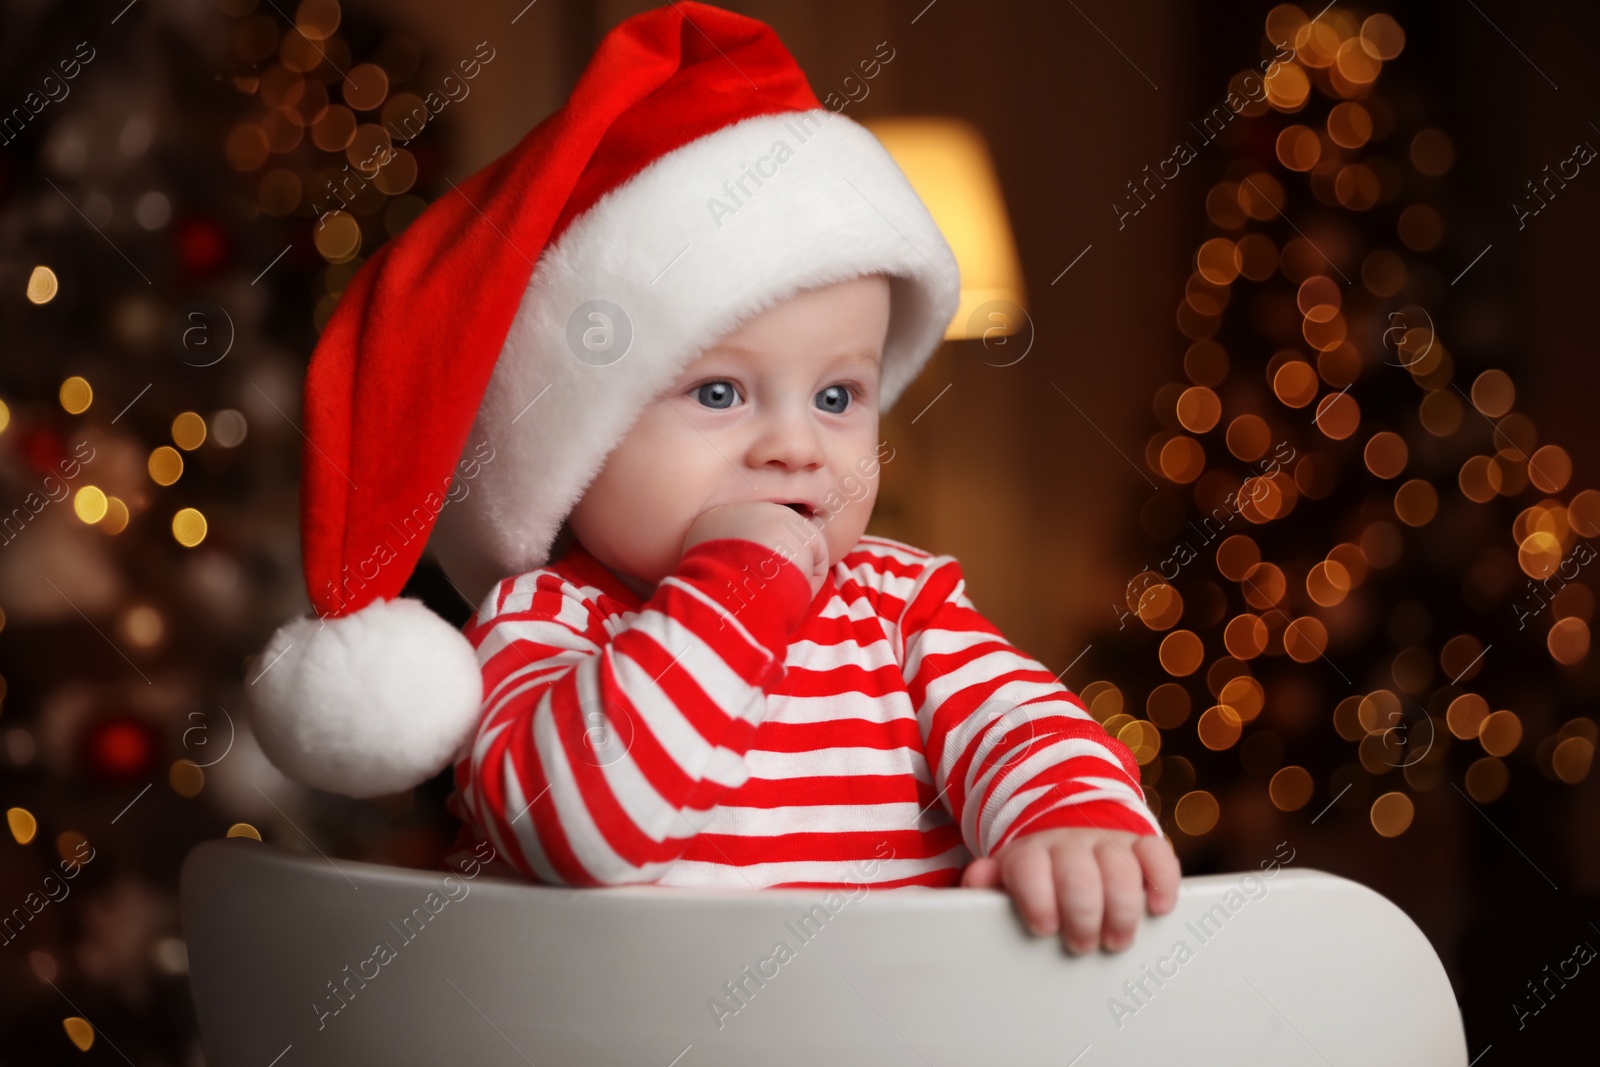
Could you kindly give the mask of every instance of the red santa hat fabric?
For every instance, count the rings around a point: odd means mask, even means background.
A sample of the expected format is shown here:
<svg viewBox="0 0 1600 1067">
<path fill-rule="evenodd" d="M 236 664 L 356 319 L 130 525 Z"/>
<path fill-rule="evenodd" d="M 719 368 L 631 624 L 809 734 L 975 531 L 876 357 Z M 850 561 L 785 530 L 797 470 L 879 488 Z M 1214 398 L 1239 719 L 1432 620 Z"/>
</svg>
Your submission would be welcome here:
<svg viewBox="0 0 1600 1067">
<path fill-rule="evenodd" d="M 415 602 L 395 601 L 431 536 L 451 580 L 473 599 L 502 578 L 542 567 L 564 517 L 647 402 L 697 353 L 749 316 L 803 289 L 880 271 L 891 276 L 891 320 L 883 363 L 882 404 L 891 405 L 937 346 L 958 303 L 959 272 L 943 236 L 888 153 L 863 127 L 821 106 L 792 57 L 765 23 L 688 0 L 630 17 L 606 36 L 566 103 L 502 156 L 442 196 L 359 269 L 322 334 L 306 376 L 301 539 L 308 590 L 319 618 L 287 624 L 262 654 L 254 720 L 262 747 L 282 771 L 308 784 L 357 797 L 398 791 L 438 773 L 471 734 L 482 692 L 475 659 L 461 634 Z"/>
</svg>

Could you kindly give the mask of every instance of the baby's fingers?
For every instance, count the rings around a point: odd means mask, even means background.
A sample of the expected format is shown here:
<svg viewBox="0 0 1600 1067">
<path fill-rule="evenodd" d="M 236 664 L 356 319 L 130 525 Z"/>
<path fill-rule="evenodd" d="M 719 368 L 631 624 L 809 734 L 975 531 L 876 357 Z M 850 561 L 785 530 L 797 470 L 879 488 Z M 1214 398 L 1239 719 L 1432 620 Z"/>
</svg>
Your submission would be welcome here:
<svg viewBox="0 0 1600 1067">
<path fill-rule="evenodd" d="M 1160 915 L 1170 912 L 1176 905 L 1181 878 L 1181 868 L 1171 844 L 1163 836 L 1140 836 L 1133 845 L 1134 854 L 1143 865 L 1147 898 L 1151 914 Z"/>
<path fill-rule="evenodd" d="M 1056 904 L 1055 882 L 1050 853 L 1046 849 L 1035 847 L 1024 847 L 1008 852 L 1000 866 L 1001 879 L 1019 911 L 1032 932 L 1039 936 L 1057 931 L 1060 916 Z"/>
<path fill-rule="evenodd" d="M 1062 942 L 1069 951 L 1080 955 L 1094 951 L 1098 946 L 1105 906 L 1104 883 L 1094 852 L 1088 848 L 1062 847 L 1052 851 L 1057 901 L 1063 923 Z"/>
<path fill-rule="evenodd" d="M 1139 863 L 1127 849 L 1104 839 L 1095 849 L 1104 886 L 1105 910 L 1103 942 L 1107 950 L 1120 951 L 1131 943 L 1145 908 L 1144 874 Z"/>
<path fill-rule="evenodd" d="M 959 883 L 961 887 L 974 888 L 1000 888 L 999 864 L 992 858 L 982 857 L 973 860 L 964 870 Z"/>
</svg>

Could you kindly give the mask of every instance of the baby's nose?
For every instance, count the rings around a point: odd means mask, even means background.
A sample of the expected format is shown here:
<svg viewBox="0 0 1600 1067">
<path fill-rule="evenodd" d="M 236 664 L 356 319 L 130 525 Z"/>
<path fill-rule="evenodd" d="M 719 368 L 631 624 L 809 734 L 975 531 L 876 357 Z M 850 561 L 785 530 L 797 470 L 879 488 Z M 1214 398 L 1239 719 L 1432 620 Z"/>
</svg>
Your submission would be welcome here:
<svg viewBox="0 0 1600 1067">
<path fill-rule="evenodd" d="M 790 404 L 776 410 L 771 409 L 758 416 L 758 429 L 750 450 L 749 461 L 752 466 L 762 467 L 776 465 L 792 469 L 810 469 L 821 465 L 825 456 L 819 428 L 813 420 L 797 410 L 797 405 Z"/>
</svg>

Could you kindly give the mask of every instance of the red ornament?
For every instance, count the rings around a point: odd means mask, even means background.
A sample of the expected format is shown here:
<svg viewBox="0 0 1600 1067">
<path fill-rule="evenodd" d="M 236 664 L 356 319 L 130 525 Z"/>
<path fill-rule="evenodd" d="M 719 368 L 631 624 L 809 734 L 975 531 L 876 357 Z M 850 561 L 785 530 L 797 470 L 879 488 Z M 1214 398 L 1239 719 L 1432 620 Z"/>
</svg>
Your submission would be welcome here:
<svg viewBox="0 0 1600 1067">
<path fill-rule="evenodd" d="M 120 715 L 105 719 L 92 728 L 86 742 L 85 761 L 98 778 L 111 782 L 127 782 L 143 778 L 149 774 L 155 750 L 155 739 L 146 725 L 130 716 Z"/>
<path fill-rule="evenodd" d="M 174 231 L 179 261 L 183 270 L 190 275 L 213 275 L 224 266 L 228 259 L 229 241 L 224 229 L 211 219 L 202 217 L 189 217 L 175 224 Z"/>
<path fill-rule="evenodd" d="M 19 443 L 20 450 L 34 470 L 41 473 L 56 473 L 57 463 L 66 456 L 61 437 L 52 430 L 44 428 L 34 428 L 21 435 Z"/>
</svg>

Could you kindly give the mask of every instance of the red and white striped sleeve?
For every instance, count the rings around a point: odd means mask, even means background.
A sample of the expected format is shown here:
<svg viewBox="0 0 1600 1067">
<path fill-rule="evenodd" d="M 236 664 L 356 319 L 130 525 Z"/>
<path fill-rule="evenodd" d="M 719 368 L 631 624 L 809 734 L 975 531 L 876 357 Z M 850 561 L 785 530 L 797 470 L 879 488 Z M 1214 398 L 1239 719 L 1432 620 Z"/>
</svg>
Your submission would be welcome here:
<svg viewBox="0 0 1600 1067">
<path fill-rule="evenodd" d="M 1128 748 L 1105 731 L 1074 694 L 1054 679 L 1053 672 L 1012 645 L 967 599 L 961 567 L 952 556 L 930 557 L 907 600 L 900 622 L 906 652 L 903 668 L 934 778 L 970 852 L 987 857 L 1017 836 L 1057 827 L 1093 827 L 1156 835 L 1161 831 L 1140 790 L 1138 765 Z"/>
<path fill-rule="evenodd" d="M 788 637 L 810 606 L 810 585 L 798 566 L 753 541 L 723 537 L 694 546 L 636 614 L 623 620 L 603 617 L 584 589 L 548 567 L 499 584 L 464 632 L 476 647 L 484 678 L 484 704 L 474 740 L 454 770 L 461 811 L 520 873 L 549 885 L 592 886 L 653 883 L 701 831 L 713 808 L 750 777 L 745 756 L 767 709 L 766 692 L 784 677 Z"/>
</svg>

